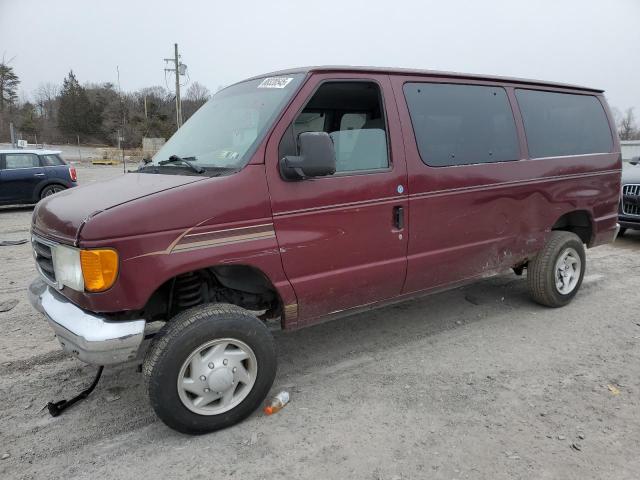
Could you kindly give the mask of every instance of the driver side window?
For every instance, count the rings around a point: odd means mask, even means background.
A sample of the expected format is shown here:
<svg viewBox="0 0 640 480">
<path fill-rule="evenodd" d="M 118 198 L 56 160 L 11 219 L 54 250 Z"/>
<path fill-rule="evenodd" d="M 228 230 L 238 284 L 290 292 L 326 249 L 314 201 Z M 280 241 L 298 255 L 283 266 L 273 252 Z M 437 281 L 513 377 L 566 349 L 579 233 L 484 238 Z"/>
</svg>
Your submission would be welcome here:
<svg viewBox="0 0 640 480">
<path fill-rule="evenodd" d="M 336 155 L 336 173 L 378 170 L 389 168 L 388 137 L 380 89 L 374 82 L 328 82 L 321 85 L 292 124 L 280 143 L 280 157 L 299 154 L 298 136 L 305 132 L 325 132 L 329 134 L 334 144 Z"/>
</svg>

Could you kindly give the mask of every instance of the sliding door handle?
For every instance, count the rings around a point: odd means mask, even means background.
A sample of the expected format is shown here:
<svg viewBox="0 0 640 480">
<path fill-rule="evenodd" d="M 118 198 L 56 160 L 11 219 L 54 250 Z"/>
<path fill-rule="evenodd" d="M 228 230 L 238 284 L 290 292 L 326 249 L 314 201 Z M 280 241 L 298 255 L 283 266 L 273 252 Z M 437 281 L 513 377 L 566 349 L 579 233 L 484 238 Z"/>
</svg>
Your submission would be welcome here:
<svg viewBox="0 0 640 480">
<path fill-rule="evenodd" d="M 393 219 L 394 225 L 396 229 L 401 230 L 404 228 L 404 208 L 401 206 L 395 206 L 393 209 Z"/>
</svg>

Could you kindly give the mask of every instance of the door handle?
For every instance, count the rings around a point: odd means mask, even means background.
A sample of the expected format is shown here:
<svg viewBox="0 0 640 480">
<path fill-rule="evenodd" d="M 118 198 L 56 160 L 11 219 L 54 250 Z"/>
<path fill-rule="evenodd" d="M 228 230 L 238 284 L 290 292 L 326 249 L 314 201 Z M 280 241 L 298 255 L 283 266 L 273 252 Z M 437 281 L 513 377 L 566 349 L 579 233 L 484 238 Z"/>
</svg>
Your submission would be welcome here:
<svg viewBox="0 0 640 480">
<path fill-rule="evenodd" d="M 45 173 L 36 173 L 32 176 L 45 176 Z"/>
<path fill-rule="evenodd" d="M 394 225 L 396 229 L 401 230 L 404 228 L 404 208 L 401 206 L 395 206 L 393 209 L 393 219 Z"/>
</svg>

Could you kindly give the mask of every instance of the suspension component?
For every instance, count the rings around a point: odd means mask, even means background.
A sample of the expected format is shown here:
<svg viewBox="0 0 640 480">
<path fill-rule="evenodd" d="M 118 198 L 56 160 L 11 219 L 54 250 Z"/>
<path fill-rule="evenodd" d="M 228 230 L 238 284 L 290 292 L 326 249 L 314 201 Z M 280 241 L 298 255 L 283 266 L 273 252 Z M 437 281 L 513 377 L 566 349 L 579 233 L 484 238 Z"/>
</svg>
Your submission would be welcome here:
<svg viewBox="0 0 640 480">
<path fill-rule="evenodd" d="M 176 279 L 174 290 L 174 299 L 175 309 L 182 310 L 204 303 L 204 290 L 207 284 L 195 271 L 178 276 Z"/>
</svg>

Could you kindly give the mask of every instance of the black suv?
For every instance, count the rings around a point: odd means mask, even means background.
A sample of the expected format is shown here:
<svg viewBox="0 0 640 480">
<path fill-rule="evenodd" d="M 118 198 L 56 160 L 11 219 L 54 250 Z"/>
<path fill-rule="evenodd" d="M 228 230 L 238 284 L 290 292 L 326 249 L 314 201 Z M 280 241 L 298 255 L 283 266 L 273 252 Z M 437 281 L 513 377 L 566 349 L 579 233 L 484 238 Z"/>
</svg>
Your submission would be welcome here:
<svg viewBox="0 0 640 480">
<path fill-rule="evenodd" d="M 43 150 L 0 150 L 0 205 L 37 203 L 40 199 L 76 185 L 77 177 L 75 168 L 66 164 L 62 159 L 59 151 Z"/>
<path fill-rule="evenodd" d="M 622 194 L 620 206 L 619 217 L 620 231 L 619 235 L 623 235 L 627 229 L 636 229 L 640 230 L 640 165 L 635 158 L 631 165 L 623 167 L 622 178 Z"/>
</svg>

